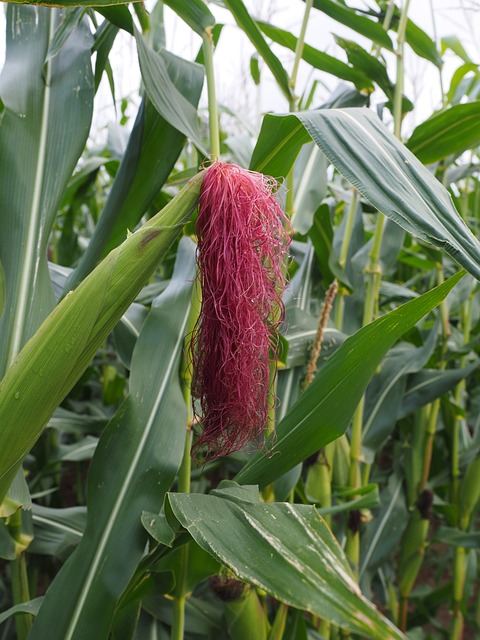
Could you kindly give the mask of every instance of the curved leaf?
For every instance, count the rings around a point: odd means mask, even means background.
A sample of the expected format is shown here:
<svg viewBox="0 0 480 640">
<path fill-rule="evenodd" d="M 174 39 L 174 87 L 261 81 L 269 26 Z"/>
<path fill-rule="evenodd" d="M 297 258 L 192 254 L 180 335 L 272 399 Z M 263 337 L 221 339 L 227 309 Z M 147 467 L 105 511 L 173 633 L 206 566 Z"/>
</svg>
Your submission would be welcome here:
<svg viewBox="0 0 480 640">
<path fill-rule="evenodd" d="M 31 640 L 51 638 L 52 628 L 62 640 L 93 638 L 100 640 L 108 638 L 117 600 L 129 582 L 144 552 L 147 535 L 141 523 L 142 510 L 160 511 L 164 494 L 172 484 L 181 462 L 186 431 L 187 411 L 180 388 L 178 370 L 183 350 L 183 341 L 188 319 L 193 278 L 195 271 L 195 245 L 186 238 L 181 244 L 173 277 L 164 293 L 156 300 L 139 336 L 132 360 L 129 395 L 102 435 L 95 454 L 89 476 L 87 525 L 80 545 L 64 566 L 48 591 L 30 635 Z"/>
<path fill-rule="evenodd" d="M 212 28 L 215 24 L 215 18 L 208 8 L 206 3 L 202 0 L 189 0 L 187 3 L 182 0 L 164 0 L 164 4 L 168 6 L 174 11 L 197 33 L 203 37 L 207 29 Z"/>
<path fill-rule="evenodd" d="M 433 115 L 427 120 L 416 127 L 406 145 L 423 163 L 428 164 L 435 162 L 451 154 L 460 154 L 469 149 L 477 147 L 480 143 L 480 129 L 478 125 L 480 114 L 480 101 L 474 101 L 464 104 L 457 104 L 448 109 Z"/>
<path fill-rule="evenodd" d="M 242 484 L 257 483 L 264 486 L 345 432 L 366 387 L 386 353 L 403 334 L 412 327 L 427 313 L 439 304 L 464 274 L 458 273 L 442 285 L 402 306 L 363 328 L 344 342 L 320 370 L 313 381 L 279 424 L 275 435 L 267 441 L 268 456 L 262 451 L 256 452 L 235 479 Z"/>
<path fill-rule="evenodd" d="M 277 82 L 285 97 L 289 100 L 293 97 L 287 73 L 282 64 L 265 40 L 257 25 L 251 17 L 242 0 L 224 0 L 224 4 L 231 12 L 240 28 L 241 28 L 250 40 L 269 68 Z"/>
<path fill-rule="evenodd" d="M 185 134 L 177 129 L 160 114 L 149 99 L 145 97 L 141 104 L 120 166 L 98 224 L 78 267 L 69 278 L 66 287 L 67 291 L 74 288 L 94 267 L 105 252 L 112 249 L 123 241 L 128 230 L 135 227 L 158 193 L 171 171 L 185 143 Z M 193 110 L 198 104 L 203 83 L 203 71 L 200 66 L 186 61 L 166 51 L 155 55 L 161 58 L 170 79 Z"/>
<path fill-rule="evenodd" d="M 0 420 L 2 427 L 0 434 L 0 500 L 2 500 L 23 458 L 36 441 L 54 410 L 79 378 L 102 343 L 126 310 L 175 239 L 196 205 L 204 173 L 199 173 L 161 212 L 151 219 L 106 258 L 81 284 L 77 289 L 66 296 L 25 346 L 0 384 Z"/>
<path fill-rule="evenodd" d="M 141 34 L 135 30 L 140 69 L 147 94 L 157 110 L 167 122 L 190 139 L 204 154 L 208 155 L 200 136 L 196 109 L 180 91 L 170 77 L 165 60 L 161 55 L 148 46 Z"/>
<path fill-rule="evenodd" d="M 391 51 L 393 51 L 393 46 L 390 38 L 381 24 L 362 15 L 357 14 L 354 9 L 347 6 L 338 0 L 314 0 L 313 6 L 338 22 L 342 24 Z"/>
<path fill-rule="evenodd" d="M 476 278 L 480 280 L 480 243 L 469 229 L 454 207 L 451 197 L 447 191 L 402 143 L 395 138 L 368 109 L 326 109 L 312 112 L 301 112 L 289 118 L 298 117 L 314 140 L 333 164 L 358 190 L 374 206 L 408 232 L 446 252 Z"/>
<path fill-rule="evenodd" d="M 371 79 L 361 71 L 352 67 L 335 57 L 321 51 L 307 44 L 304 44 L 302 55 L 303 59 L 314 68 L 324 71 L 341 79 L 352 82 L 359 89 L 366 89 L 373 91 L 373 84 Z M 289 32 L 262 21 L 257 21 L 258 25 L 265 35 L 270 38 L 275 42 L 295 52 L 297 42 L 297 38 Z"/>
<path fill-rule="evenodd" d="M 54 296 L 48 272 L 46 250 L 54 220 L 69 179 L 82 152 L 89 132 L 93 105 L 93 82 L 90 55 L 92 40 L 86 20 L 82 20 L 61 46 L 61 52 L 46 60 L 47 53 L 55 40 L 59 23 L 66 12 L 36 7 L 7 5 L 7 46 L 5 66 L 0 77 L 0 98 L 5 107 L 0 128 L 0 255 L 5 281 L 5 305 L 0 327 L 0 377 L 54 306 Z"/>
<path fill-rule="evenodd" d="M 279 600 L 298 609 L 306 610 L 365 637 L 384 640 L 403 639 L 403 634 L 361 595 L 343 551 L 314 507 L 284 503 L 267 504 L 243 499 L 241 494 L 235 495 L 231 487 L 226 491 L 216 490 L 209 495 L 193 494 L 168 494 L 168 499 L 176 517 L 200 546 L 230 568 L 241 578 L 262 588 Z"/>
</svg>

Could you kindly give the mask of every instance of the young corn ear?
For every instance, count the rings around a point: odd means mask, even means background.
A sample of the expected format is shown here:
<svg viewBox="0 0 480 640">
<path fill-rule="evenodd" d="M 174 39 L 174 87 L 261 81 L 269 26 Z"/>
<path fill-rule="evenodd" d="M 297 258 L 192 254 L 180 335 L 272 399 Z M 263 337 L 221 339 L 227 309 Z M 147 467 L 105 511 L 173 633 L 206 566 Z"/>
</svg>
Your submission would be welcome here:
<svg viewBox="0 0 480 640">
<path fill-rule="evenodd" d="M 269 406 L 269 366 L 278 356 L 278 330 L 284 316 L 282 296 L 285 286 L 285 262 L 290 243 L 286 219 L 273 194 L 276 184 L 263 175 L 245 170 L 236 165 L 217 162 L 208 169 L 202 185 L 197 223 L 199 276 L 202 292 L 201 310 L 191 341 L 193 368 L 192 394 L 195 413 L 203 428 L 194 448 L 194 454 L 205 444 L 207 458 L 225 455 L 241 448 L 262 434 L 267 422 Z"/>
<path fill-rule="evenodd" d="M 199 173 L 188 184 L 164 209 L 127 238 L 124 243 L 110 253 L 80 285 L 63 299 L 24 347 L 0 384 L 0 504 L 3 499 L 23 459 L 40 435 L 52 413 L 83 373 L 97 350 L 139 292 L 168 250 L 197 204 L 203 173 Z"/>
</svg>

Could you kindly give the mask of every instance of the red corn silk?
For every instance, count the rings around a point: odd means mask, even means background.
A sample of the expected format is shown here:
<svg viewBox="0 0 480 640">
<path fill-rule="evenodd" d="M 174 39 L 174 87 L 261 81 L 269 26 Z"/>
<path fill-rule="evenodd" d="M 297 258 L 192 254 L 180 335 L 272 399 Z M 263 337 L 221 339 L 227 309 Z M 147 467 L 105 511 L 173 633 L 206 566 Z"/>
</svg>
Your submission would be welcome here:
<svg viewBox="0 0 480 640">
<path fill-rule="evenodd" d="M 207 460 L 229 454 L 243 447 L 262 434 L 267 422 L 269 403 L 269 364 L 278 354 L 278 329 L 284 317 L 282 295 L 286 285 L 284 264 L 290 244 L 289 225 L 273 194 L 276 183 L 263 175 L 245 170 L 237 165 L 217 162 L 207 170 L 201 189 L 197 228 L 198 244 L 197 255 L 202 297 L 200 314 L 191 341 L 193 368 L 192 394 L 196 417 L 203 427 L 194 447 L 194 455 L 205 445 Z"/>
</svg>

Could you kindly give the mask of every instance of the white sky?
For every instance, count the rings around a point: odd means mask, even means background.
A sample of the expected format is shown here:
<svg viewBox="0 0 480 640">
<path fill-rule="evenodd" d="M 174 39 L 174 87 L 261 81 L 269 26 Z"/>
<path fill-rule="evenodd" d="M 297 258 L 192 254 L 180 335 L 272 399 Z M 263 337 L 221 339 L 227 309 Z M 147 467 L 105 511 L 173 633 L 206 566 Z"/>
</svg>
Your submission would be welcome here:
<svg viewBox="0 0 480 640">
<path fill-rule="evenodd" d="M 256 88 L 250 77 L 249 62 L 254 49 L 246 37 L 235 25 L 229 12 L 214 4 L 209 4 L 218 21 L 226 24 L 221 36 L 215 59 L 218 100 L 234 111 L 251 127 L 258 127 L 261 119 L 256 115 L 268 111 L 287 112 L 288 106 L 269 71 L 263 65 L 260 89 Z M 480 62 L 478 39 L 480 20 L 480 0 L 411 0 L 409 17 L 433 37 L 432 6 L 437 38 L 456 34 L 474 62 Z M 416 110 L 405 123 L 406 132 L 425 119 L 438 107 L 440 98 L 438 70 L 431 64 L 413 55 L 407 46 L 406 61 L 406 94 L 416 105 Z M 117 101 L 126 96 L 137 96 L 140 78 L 135 46 L 132 38 L 122 32 L 117 39 L 112 52 L 111 61 L 115 76 Z M 301 0 L 244 0 L 252 14 L 298 35 L 305 5 Z M 306 38 L 308 44 L 345 60 L 345 54 L 335 43 L 332 32 L 370 47 L 360 36 L 315 9 L 311 13 Z M 193 59 L 202 41 L 166 6 L 165 15 L 167 49 L 188 59 Z M 297 82 L 297 95 L 307 90 L 315 77 L 328 86 L 317 90 L 315 104 L 319 104 L 338 83 L 337 79 L 327 74 L 312 70 L 302 61 Z M 109 88 L 104 78 L 96 103 L 95 126 L 101 138 L 105 126 L 116 118 Z M 443 72 L 444 84 L 447 89 L 452 73 L 463 62 L 451 52 L 446 52 Z M 276 45 L 271 46 L 290 74 L 294 53 Z M 4 60 L 4 15 L 0 13 L 0 62 Z M 392 54 L 388 61 L 391 79 L 395 80 L 395 61 Z M 368 0 L 349 0 L 351 6 L 368 7 Z M 136 109 L 133 103 L 129 112 L 133 117 Z M 242 127 L 230 119 L 230 126 Z"/>
</svg>

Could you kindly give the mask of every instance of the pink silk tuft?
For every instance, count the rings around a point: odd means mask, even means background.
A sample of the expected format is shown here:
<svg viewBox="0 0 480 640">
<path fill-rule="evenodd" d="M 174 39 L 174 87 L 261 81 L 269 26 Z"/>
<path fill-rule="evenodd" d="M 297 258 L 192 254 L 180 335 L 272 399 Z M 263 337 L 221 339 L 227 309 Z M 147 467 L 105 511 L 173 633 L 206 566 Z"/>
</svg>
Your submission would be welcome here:
<svg viewBox="0 0 480 640">
<path fill-rule="evenodd" d="M 234 164 L 217 162 L 208 169 L 202 185 L 197 223 L 199 276 L 202 292 L 201 310 L 191 341 L 193 368 L 192 394 L 196 416 L 203 427 L 194 448 L 194 456 L 202 446 L 206 446 L 206 458 L 210 459 L 234 452 L 261 435 L 267 423 L 269 403 L 269 364 L 278 354 L 278 329 L 285 315 L 282 297 L 286 284 L 284 263 L 290 246 L 289 225 L 273 194 L 276 183 L 261 174 L 248 171 Z"/>
</svg>

